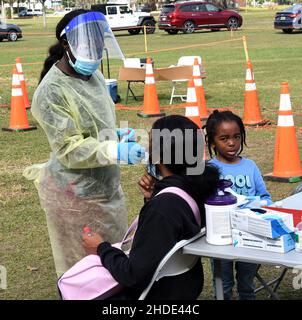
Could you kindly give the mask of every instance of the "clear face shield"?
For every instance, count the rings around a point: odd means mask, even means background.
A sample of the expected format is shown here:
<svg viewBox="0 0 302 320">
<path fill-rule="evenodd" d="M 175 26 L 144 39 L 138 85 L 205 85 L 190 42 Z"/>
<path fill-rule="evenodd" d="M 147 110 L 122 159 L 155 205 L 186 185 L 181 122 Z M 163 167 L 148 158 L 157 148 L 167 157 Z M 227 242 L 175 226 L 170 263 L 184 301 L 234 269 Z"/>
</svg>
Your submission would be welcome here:
<svg viewBox="0 0 302 320">
<path fill-rule="evenodd" d="M 62 32 L 61 37 L 65 34 L 72 53 L 75 58 L 84 62 L 101 62 L 103 55 L 112 59 L 124 59 L 124 56 L 104 15 L 99 12 L 87 12 L 89 13 L 82 14 L 72 19 Z"/>
</svg>

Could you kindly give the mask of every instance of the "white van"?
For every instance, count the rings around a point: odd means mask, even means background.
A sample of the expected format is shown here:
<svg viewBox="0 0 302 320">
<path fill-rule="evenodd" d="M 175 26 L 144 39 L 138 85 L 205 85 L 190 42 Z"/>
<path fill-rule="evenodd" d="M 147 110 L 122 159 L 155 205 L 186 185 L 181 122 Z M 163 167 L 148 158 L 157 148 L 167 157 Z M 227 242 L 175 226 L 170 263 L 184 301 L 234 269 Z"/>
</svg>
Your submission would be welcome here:
<svg viewBox="0 0 302 320">
<path fill-rule="evenodd" d="M 27 9 L 27 15 L 32 16 L 43 16 L 43 11 L 40 9 Z"/>
</svg>

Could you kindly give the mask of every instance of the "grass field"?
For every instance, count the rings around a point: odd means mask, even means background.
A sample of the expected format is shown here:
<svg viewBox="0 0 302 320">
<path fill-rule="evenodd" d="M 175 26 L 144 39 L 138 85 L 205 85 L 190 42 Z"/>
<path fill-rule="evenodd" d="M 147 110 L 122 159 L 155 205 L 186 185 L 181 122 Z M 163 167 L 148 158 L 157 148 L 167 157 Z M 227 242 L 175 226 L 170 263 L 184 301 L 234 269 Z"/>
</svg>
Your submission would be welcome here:
<svg viewBox="0 0 302 320">
<path fill-rule="evenodd" d="M 280 82 L 289 81 L 292 105 L 295 115 L 299 145 L 302 151 L 302 92 L 302 51 L 301 32 L 287 35 L 273 29 L 274 11 L 265 10 L 254 12 L 243 12 L 244 25 L 241 29 L 233 33 L 223 30 L 219 32 L 199 31 L 191 35 L 180 34 L 172 36 L 158 30 L 152 35 L 148 35 L 148 51 L 157 51 L 148 53 L 154 59 L 156 67 L 166 67 L 172 64 L 176 64 L 179 57 L 185 55 L 201 55 L 206 71 L 206 78 L 204 83 L 208 108 L 221 108 L 230 107 L 241 116 L 243 112 L 244 84 L 245 76 L 245 56 L 241 38 L 246 35 L 250 58 L 253 63 L 255 78 L 263 116 L 276 123 L 279 104 Z M 0 264 L 6 267 L 8 275 L 7 290 L 0 290 L 0 299 L 58 299 L 56 288 L 56 278 L 44 213 L 40 207 L 36 190 L 33 184 L 22 177 L 22 171 L 26 166 L 47 161 L 49 156 L 50 148 L 42 130 L 38 130 L 25 133 L 9 133 L 0 131 Z M 48 47 L 55 41 L 53 36 L 57 18 L 48 18 L 48 28 L 44 30 L 42 18 L 30 19 L 13 21 L 21 26 L 24 33 L 23 39 L 13 43 L 4 41 L 0 45 L 0 127 L 7 127 L 9 122 L 9 110 L 3 106 L 10 104 L 12 65 L 17 57 L 21 57 L 30 100 L 38 83 L 39 76 Z M 264 128 L 247 129 L 247 147 L 242 154 L 255 160 L 264 174 L 272 171 L 274 146 L 275 124 Z M 137 214 L 142 204 L 142 199 L 137 187 L 137 182 L 143 170 L 143 166 L 122 166 L 122 183 L 126 196 L 129 215 L 129 221 Z M 145 57 L 143 35 L 129 36 L 127 32 L 115 34 L 120 45 L 127 57 Z M 127 120 L 132 128 L 149 128 L 153 120 L 145 120 L 137 117 L 136 110 L 117 110 L 118 121 Z M 289 271 L 279 290 L 282 299 L 302 299 L 302 290 L 294 290 L 292 284 L 294 275 Z M 273 183 L 269 182 L 267 186 L 274 200 L 281 199 L 289 194 L 296 184 Z M 157 87 L 160 105 L 168 106 L 171 90 L 171 82 L 158 82 Z M 208 260 L 204 259 L 206 285 L 200 299 L 212 299 L 212 284 Z M 274 267 L 262 266 L 262 273 L 267 279 L 279 274 L 280 270 Z M 110 61 L 111 78 L 117 78 L 120 63 Z M 119 93 L 124 104 L 127 83 L 119 82 Z M 184 109 L 166 109 L 167 114 L 177 113 L 184 114 Z M 143 86 L 138 84 L 133 88 L 138 95 L 143 95 Z M 142 105 L 142 101 L 135 102 L 130 99 L 128 105 L 136 107 Z M 266 293 L 260 293 L 257 299 L 267 299 Z M 30 124 L 37 124 L 28 112 Z M 197 44 L 201 46 L 181 49 L 177 47 L 192 46 Z"/>
</svg>

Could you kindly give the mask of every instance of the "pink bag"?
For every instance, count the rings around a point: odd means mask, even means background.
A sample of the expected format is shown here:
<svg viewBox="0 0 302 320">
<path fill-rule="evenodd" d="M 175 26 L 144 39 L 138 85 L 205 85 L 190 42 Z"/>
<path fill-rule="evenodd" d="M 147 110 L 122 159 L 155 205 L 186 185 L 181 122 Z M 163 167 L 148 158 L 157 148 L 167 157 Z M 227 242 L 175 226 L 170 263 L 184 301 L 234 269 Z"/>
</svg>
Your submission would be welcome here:
<svg viewBox="0 0 302 320">
<path fill-rule="evenodd" d="M 123 287 L 114 279 L 109 271 L 102 265 L 100 257 L 97 255 L 88 255 L 78 262 L 61 276 L 58 281 L 58 288 L 63 300 L 93 300 L 91 299 L 103 300 L 121 291 Z M 194 199 L 184 191 L 182 189 L 174 187 L 168 187 L 159 192 L 157 195 L 170 192 L 178 195 L 186 201 L 190 206 L 199 225 L 200 225 L 200 215 L 198 207 Z M 136 230 L 138 221 L 138 216 L 132 223 L 121 242 L 111 245 L 120 249 L 123 245 L 128 243 L 133 240 L 133 232 Z"/>
<path fill-rule="evenodd" d="M 83 258 L 61 276 L 58 280 L 58 288 L 63 300 L 93 300 L 91 299 L 103 300 L 121 291 L 122 287 L 112 276 L 110 272 L 102 265 L 100 256 L 91 254 Z M 114 247 L 121 249 L 123 245 L 127 244 L 133 240 L 133 235 L 131 236 L 137 227 L 138 217 L 136 217 L 127 231 L 123 239 L 120 243 L 113 244 Z"/>
</svg>

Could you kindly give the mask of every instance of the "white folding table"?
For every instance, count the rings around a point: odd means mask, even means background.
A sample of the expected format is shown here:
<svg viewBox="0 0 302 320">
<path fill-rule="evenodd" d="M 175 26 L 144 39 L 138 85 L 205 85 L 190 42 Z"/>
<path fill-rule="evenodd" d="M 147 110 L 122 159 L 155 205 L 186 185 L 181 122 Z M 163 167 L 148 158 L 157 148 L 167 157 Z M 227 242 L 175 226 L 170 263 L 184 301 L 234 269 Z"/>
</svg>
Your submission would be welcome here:
<svg viewBox="0 0 302 320">
<path fill-rule="evenodd" d="M 287 253 L 276 253 L 260 250 L 251 249 L 234 247 L 233 245 L 219 246 L 212 245 L 207 243 L 205 237 L 203 237 L 187 245 L 183 249 L 183 254 L 187 254 L 211 258 L 216 258 L 219 260 L 214 260 L 214 272 L 216 291 L 216 296 L 217 300 L 223 300 L 223 287 L 221 275 L 221 263 L 220 259 L 245 262 L 259 264 L 264 264 L 282 266 L 286 268 L 291 268 L 302 269 L 302 253 L 292 250 Z M 273 290 L 265 282 L 262 278 L 264 287 L 274 296 Z"/>
</svg>

